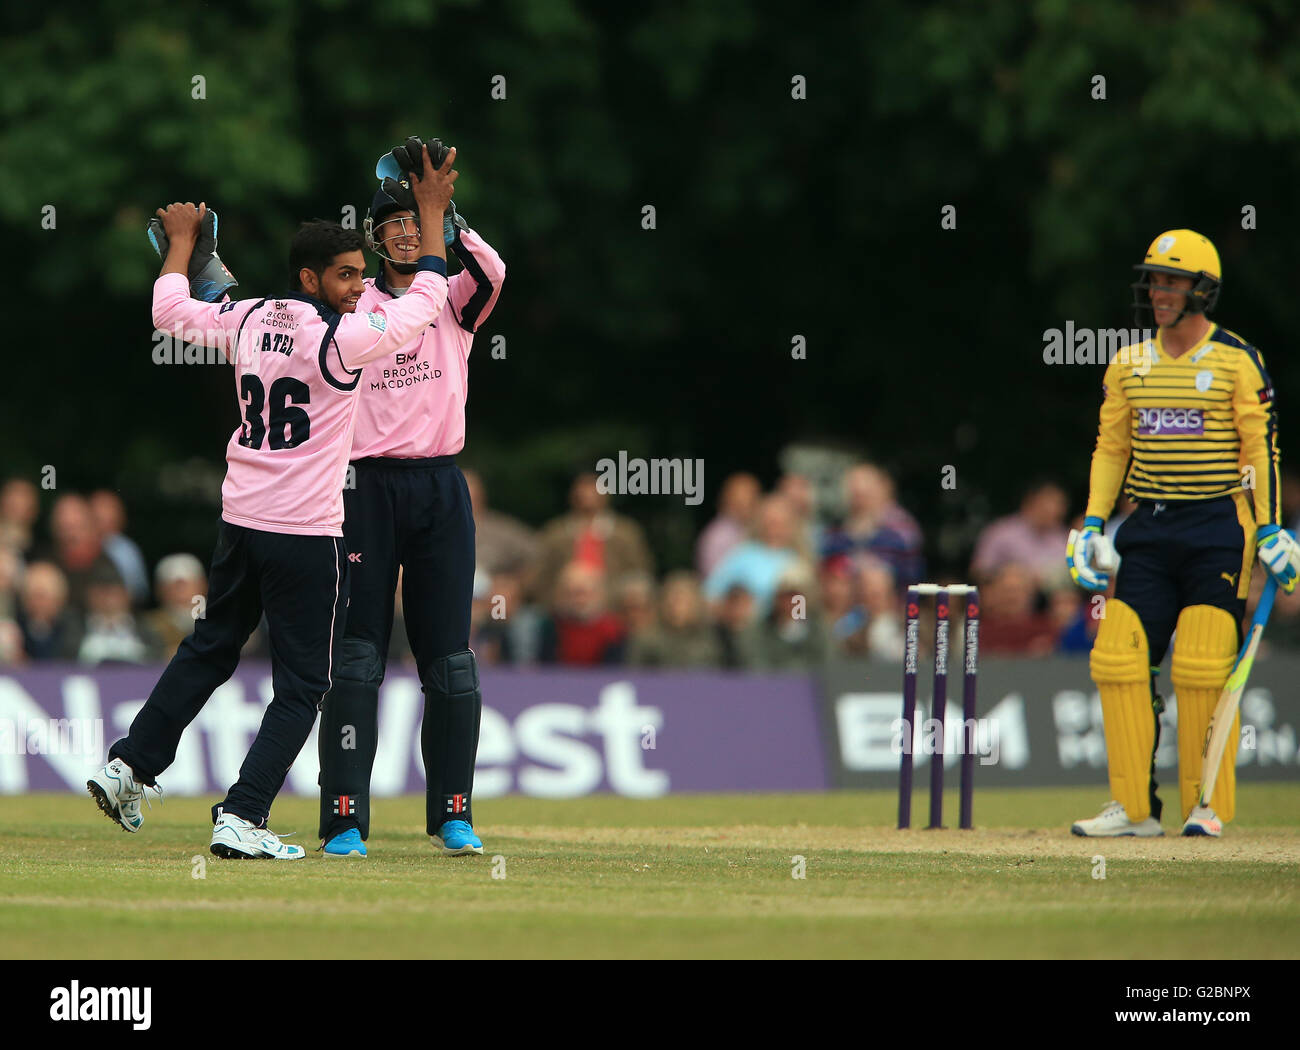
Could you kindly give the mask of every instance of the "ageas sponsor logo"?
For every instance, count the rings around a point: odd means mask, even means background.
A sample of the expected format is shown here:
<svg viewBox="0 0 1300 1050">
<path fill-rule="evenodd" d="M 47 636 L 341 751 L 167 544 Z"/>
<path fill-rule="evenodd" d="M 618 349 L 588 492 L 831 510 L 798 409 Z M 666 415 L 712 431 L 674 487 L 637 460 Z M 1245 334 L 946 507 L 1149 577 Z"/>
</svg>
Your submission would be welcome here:
<svg viewBox="0 0 1300 1050">
<path fill-rule="evenodd" d="M 1138 409 L 1138 433 L 1142 436 L 1198 436 L 1204 433 L 1204 411 L 1198 408 L 1151 407 Z"/>
</svg>

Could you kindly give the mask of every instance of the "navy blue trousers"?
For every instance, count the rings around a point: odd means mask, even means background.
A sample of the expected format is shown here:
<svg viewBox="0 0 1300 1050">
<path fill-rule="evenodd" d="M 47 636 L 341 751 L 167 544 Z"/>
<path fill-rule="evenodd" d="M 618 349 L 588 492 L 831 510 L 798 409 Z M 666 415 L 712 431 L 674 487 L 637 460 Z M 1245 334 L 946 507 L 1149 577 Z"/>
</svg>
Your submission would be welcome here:
<svg viewBox="0 0 1300 1050">
<path fill-rule="evenodd" d="M 1231 614 L 1240 634 L 1254 553 L 1254 521 L 1243 495 L 1201 501 L 1163 502 L 1143 501 L 1116 531 L 1115 546 L 1122 559 L 1116 580 L 1115 597 L 1129 605 L 1137 614 L 1146 632 L 1152 668 L 1161 665 L 1182 608 L 1202 604 L 1224 609 Z"/>
<path fill-rule="evenodd" d="M 322 699 L 330 687 L 335 650 L 345 624 L 348 586 L 348 564 L 342 538 L 262 532 L 222 521 L 212 561 L 206 605 L 192 635 L 183 641 L 124 738 L 113 745 L 108 756 L 126 761 L 140 781 L 150 785 L 174 760 L 181 735 L 217 688 L 232 677 L 242 647 L 265 613 L 267 619 L 274 695 L 235 783 L 217 807 L 262 826 L 292 764 L 309 737 Z"/>
<path fill-rule="evenodd" d="M 451 456 L 423 459 L 370 458 L 354 461 L 355 482 L 344 490 L 345 537 L 351 560 L 351 601 L 336 684 L 323 710 L 320 743 L 321 779 L 320 837 L 327 840 L 350 828 L 358 828 L 363 839 L 369 835 L 370 781 L 377 747 L 379 687 L 384 677 L 394 619 L 394 601 L 400 567 L 403 619 L 426 699 L 420 742 L 427 780 L 427 833 L 435 835 L 445 818 L 472 821 L 471 795 L 481 716 L 481 697 L 447 693 L 446 659 L 468 650 L 475 565 L 475 528 L 466 481 Z M 339 746 L 351 734 L 351 746 Z"/>
<path fill-rule="evenodd" d="M 406 633 L 423 681 L 433 660 L 468 648 L 475 563 L 475 530 L 466 481 L 451 456 L 431 459 L 366 459 L 355 461 L 355 487 L 344 491 L 345 515 L 344 532 L 349 552 L 353 555 L 351 601 L 345 636 L 370 641 L 386 660 L 394 619 L 394 602 L 399 566 L 402 570 L 402 602 Z"/>
</svg>

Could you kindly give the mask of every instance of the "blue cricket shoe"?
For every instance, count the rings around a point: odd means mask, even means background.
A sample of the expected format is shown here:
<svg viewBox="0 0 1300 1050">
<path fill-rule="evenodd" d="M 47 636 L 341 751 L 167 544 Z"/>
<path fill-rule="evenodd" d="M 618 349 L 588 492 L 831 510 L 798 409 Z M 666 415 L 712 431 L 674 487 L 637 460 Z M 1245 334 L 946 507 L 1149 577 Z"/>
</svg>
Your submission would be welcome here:
<svg viewBox="0 0 1300 1050">
<path fill-rule="evenodd" d="M 324 846 L 324 855 L 338 857 L 358 856 L 363 858 L 367 856 L 367 848 L 360 836 L 358 828 L 351 828 L 330 839 Z"/>
<path fill-rule="evenodd" d="M 430 837 L 433 844 L 441 847 L 444 855 L 483 854 L 483 845 L 468 822 L 461 820 L 451 820 L 443 823 L 439 829 L 439 833 Z"/>
</svg>

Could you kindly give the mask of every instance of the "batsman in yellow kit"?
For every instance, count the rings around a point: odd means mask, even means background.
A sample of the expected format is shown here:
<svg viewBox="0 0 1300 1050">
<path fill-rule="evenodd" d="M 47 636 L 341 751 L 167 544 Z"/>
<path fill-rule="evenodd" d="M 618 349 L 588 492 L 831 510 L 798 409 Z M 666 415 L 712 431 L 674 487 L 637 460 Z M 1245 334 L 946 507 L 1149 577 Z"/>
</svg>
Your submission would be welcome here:
<svg viewBox="0 0 1300 1050">
<path fill-rule="evenodd" d="M 1170 680 L 1176 698 L 1182 835 L 1217 835 L 1235 813 L 1235 759 L 1240 732 L 1238 715 L 1208 807 L 1199 805 L 1202 748 L 1213 711 L 1236 658 L 1255 556 L 1288 594 L 1296 587 L 1300 548 L 1279 523 L 1279 451 L 1273 388 L 1258 349 L 1207 317 L 1219 298 L 1221 264 L 1214 245 L 1200 233 L 1182 228 L 1162 233 L 1151 243 L 1133 286 L 1139 322 L 1150 337 L 1121 351 L 1107 368 L 1084 527 L 1070 533 L 1067 560 L 1073 580 L 1087 591 L 1105 591 L 1115 573 L 1115 596 L 1107 601 L 1090 658 L 1091 675 L 1101 697 L 1112 799 L 1099 816 L 1074 823 L 1072 833 L 1083 836 L 1162 836 L 1154 763 L 1162 703 L 1155 678 L 1173 637 Z M 1138 504 L 1110 541 L 1102 530 L 1122 487 Z"/>
</svg>

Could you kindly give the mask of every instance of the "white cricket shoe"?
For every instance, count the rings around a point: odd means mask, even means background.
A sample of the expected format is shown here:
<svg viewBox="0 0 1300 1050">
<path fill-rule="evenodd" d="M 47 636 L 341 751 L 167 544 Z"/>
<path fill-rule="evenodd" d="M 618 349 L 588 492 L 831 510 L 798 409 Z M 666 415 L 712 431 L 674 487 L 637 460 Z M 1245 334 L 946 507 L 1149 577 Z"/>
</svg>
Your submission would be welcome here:
<svg viewBox="0 0 1300 1050">
<path fill-rule="evenodd" d="M 1220 837 L 1222 830 L 1222 823 L 1210 807 L 1204 807 L 1197 805 L 1191 812 L 1182 828 L 1182 836 L 1197 836 Z"/>
<path fill-rule="evenodd" d="M 86 782 L 89 793 L 103 812 L 127 831 L 133 833 L 139 830 L 144 821 L 140 807 L 141 798 L 151 808 L 146 793 L 147 786 L 136 780 L 132 769 L 120 759 L 112 759 Z M 162 789 L 155 786 L 151 789 L 157 791 L 161 801 Z"/>
<path fill-rule="evenodd" d="M 1102 811 L 1098 817 L 1079 821 L 1073 824 L 1071 828 L 1072 835 L 1086 837 L 1120 837 L 1125 836 L 1148 837 L 1158 837 L 1163 835 L 1163 831 L 1158 820 L 1150 816 L 1142 822 L 1135 823 L 1130 820 L 1123 806 L 1112 799 Z"/>
<path fill-rule="evenodd" d="M 283 843 L 277 835 L 266 828 L 257 828 L 245 819 L 219 810 L 219 817 L 214 827 L 210 850 L 214 855 L 227 859 L 279 859 L 290 860 L 304 858 L 307 851 L 301 846 Z"/>
</svg>

